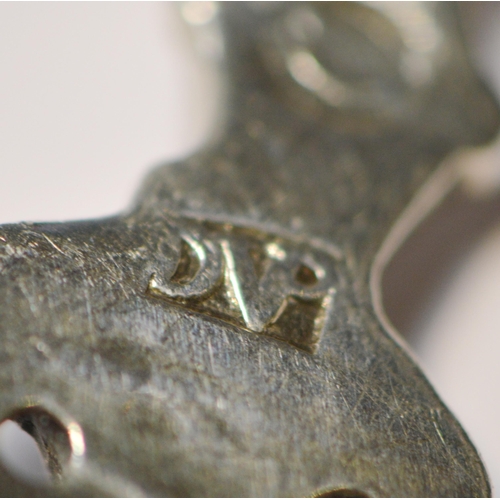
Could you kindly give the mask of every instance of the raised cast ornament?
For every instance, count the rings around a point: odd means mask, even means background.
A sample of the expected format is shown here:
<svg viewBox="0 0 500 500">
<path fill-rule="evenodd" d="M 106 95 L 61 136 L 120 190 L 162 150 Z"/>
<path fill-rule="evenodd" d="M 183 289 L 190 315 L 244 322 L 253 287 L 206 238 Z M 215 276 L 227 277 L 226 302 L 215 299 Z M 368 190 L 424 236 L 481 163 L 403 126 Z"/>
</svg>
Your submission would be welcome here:
<svg viewBox="0 0 500 500">
<path fill-rule="evenodd" d="M 222 125 L 206 148 L 187 160 L 159 168 L 148 177 L 131 212 L 109 219 L 69 223 L 8 225 L 0 227 L 0 418 L 16 421 L 35 438 L 53 480 L 49 486 L 31 485 L 0 465 L 0 493 L 4 496 L 378 496 L 489 496 L 490 489 L 483 465 L 466 434 L 432 389 L 382 315 L 377 280 L 392 250 L 410 228 L 408 211 L 423 213 L 417 202 L 430 184 L 449 187 L 453 176 L 437 165 L 458 148 L 487 141 L 498 128 L 498 108 L 469 65 L 453 6 L 429 3 L 271 3 L 224 3 L 204 22 L 221 41 L 226 93 Z"/>
</svg>

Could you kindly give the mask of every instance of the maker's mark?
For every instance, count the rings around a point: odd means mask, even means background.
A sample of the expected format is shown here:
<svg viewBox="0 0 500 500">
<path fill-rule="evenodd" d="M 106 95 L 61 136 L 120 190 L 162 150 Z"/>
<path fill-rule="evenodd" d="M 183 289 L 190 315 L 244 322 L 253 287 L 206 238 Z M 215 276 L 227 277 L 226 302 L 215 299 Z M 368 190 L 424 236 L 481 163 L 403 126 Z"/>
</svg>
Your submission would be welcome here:
<svg viewBox="0 0 500 500">
<path fill-rule="evenodd" d="M 315 351 L 326 323 L 332 311 L 336 278 L 334 258 L 324 250 L 256 230 L 206 222 L 197 224 L 196 228 L 191 220 L 186 229 L 180 229 L 181 248 L 175 273 L 167 277 L 158 272 L 152 275 L 149 282 L 148 293 L 191 309 L 243 327 L 251 331 L 274 337 L 311 352 Z"/>
</svg>

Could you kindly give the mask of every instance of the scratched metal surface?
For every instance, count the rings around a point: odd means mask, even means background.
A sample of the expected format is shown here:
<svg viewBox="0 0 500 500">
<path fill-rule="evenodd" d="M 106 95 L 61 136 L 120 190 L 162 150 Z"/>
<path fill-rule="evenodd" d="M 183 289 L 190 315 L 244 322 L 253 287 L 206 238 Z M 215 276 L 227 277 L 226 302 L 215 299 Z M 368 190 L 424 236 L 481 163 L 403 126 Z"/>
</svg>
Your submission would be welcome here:
<svg viewBox="0 0 500 500">
<path fill-rule="evenodd" d="M 375 496 L 488 496 L 490 492 L 483 465 L 465 434 L 402 347 L 395 342 L 375 312 L 369 276 L 378 251 L 396 220 L 443 159 L 458 147 L 486 142 L 498 128 L 497 107 L 469 66 L 452 7 L 440 4 L 284 4 L 274 5 L 224 4 L 212 22 L 214 31 L 221 25 L 224 47 L 222 65 L 227 74 L 227 105 L 223 123 L 207 148 L 185 161 L 159 168 L 146 179 L 131 213 L 103 220 L 56 224 L 20 224 L 0 227 L 0 373 L 2 417 L 30 424 L 55 479 L 52 488 L 29 487 L 0 468 L 0 492 L 7 496 L 107 495 L 132 496 L 307 496 L 329 492 Z M 52 427 L 43 428 L 43 415 L 53 418 Z"/>
</svg>

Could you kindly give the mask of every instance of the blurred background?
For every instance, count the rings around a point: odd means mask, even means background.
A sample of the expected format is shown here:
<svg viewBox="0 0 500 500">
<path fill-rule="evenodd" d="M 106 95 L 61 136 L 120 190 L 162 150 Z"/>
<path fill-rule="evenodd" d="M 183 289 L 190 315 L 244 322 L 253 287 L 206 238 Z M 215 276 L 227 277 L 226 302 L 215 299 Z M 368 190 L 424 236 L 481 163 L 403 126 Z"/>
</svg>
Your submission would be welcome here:
<svg viewBox="0 0 500 500">
<path fill-rule="evenodd" d="M 182 22 L 178 6 L 167 3 L 0 3 L 0 223 L 92 218 L 110 215 L 129 206 L 145 173 L 159 163 L 185 156 L 202 144 L 216 116 L 217 86 L 212 67 L 195 49 L 196 41 Z M 491 188 L 489 193 L 479 195 L 464 209 L 450 202 L 447 218 L 433 220 L 437 228 L 450 221 L 460 235 L 468 230 L 461 226 L 458 213 L 472 214 L 479 206 L 483 212 L 481 231 L 470 231 L 474 238 L 440 276 L 436 287 L 429 291 L 410 321 L 393 319 L 406 334 L 431 382 L 468 432 L 484 460 L 496 491 L 500 492 L 500 364 L 497 359 L 500 342 L 500 206 L 496 201 L 498 192 Z M 461 5 L 473 59 L 496 94 L 500 97 L 500 4 L 475 2 Z M 482 186 L 496 186 L 500 177 L 500 146 L 494 146 L 477 158 L 473 174 Z M 401 259 L 405 267 L 412 266 L 412 259 Z M 190 21 L 203 24 L 203 15 Z M 397 270 L 395 279 L 406 274 Z M 191 16 L 188 6 L 183 16 Z M 210 4 L 204 10 L 210 16 Z"/>
</svg>

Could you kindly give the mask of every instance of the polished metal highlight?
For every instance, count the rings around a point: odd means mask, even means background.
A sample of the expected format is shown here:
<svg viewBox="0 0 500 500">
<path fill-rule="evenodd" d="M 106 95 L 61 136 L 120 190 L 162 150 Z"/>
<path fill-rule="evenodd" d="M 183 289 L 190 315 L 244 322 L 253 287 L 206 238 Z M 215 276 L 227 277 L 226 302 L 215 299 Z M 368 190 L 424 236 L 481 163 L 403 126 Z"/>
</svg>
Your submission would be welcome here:
<svg viewBox="0 0 500 500">
<path fill-rule="evenodd" d="M 378 296 L 378 277 L 394 248 L 456 178 L 442 161 L 462 147 L 484 143 L 496 133 L 499 123 L 498 107 L 469 64 L 453 5 L 436 3 L 225 3 L 218 7 L 211 3 L 187 5 L 182 11 L 186 21 L 212 39 L 203 48 L 221 63 L 226 80 L 224 123 L 204 149 L 184 161 L 163 166 L 148 176 L 132 210 L 120 216 L 95 221 L 7 225 L 0 227 L 0 419 L 20 420 L 34 434 L 52 469 L 53 483 L 42 487 L 25 482 L 0 464 L 0 493 L 5 496 L 464 496 L 489 496 L 490 488 L 484 468 L 468 437 L 434 391 L 384 317 Z"/>
</svg>

